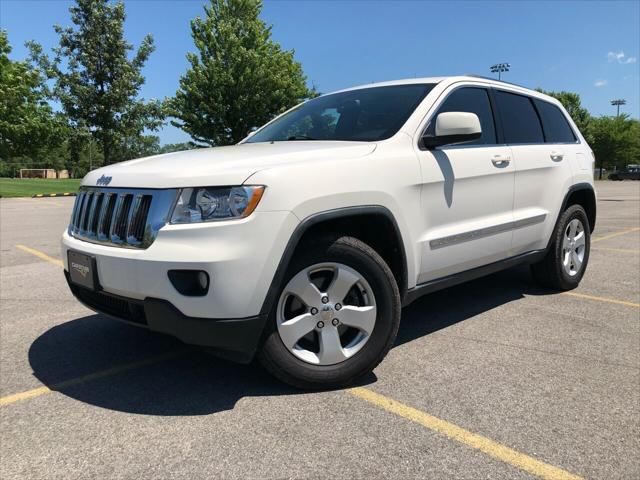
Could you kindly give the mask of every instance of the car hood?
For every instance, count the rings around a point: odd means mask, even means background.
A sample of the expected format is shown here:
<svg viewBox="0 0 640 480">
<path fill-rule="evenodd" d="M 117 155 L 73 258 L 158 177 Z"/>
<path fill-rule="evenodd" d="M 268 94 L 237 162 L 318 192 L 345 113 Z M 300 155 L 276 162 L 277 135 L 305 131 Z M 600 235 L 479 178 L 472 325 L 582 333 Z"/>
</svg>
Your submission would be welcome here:
<svg viewBox="0 0 640 480">
<path fill-rule="evenodd" d="M 229 146 L 192 150 L 159 155 L 114 164 L 91 171 L 83 178 L 82 186 L 104 185 L 108 181 L 108 187 L 147 188 L 175 188 L 179 187 L 239 185 L 256 172 L 271 167 L 291 163 L 304 162 L 326 158 L 356 158 L 369 154 L 375 150 L 376 144 L 372 143 L 333 141 L 310 141 L 309 140 L 267 143 L 251 143 Z"/>
</svg>

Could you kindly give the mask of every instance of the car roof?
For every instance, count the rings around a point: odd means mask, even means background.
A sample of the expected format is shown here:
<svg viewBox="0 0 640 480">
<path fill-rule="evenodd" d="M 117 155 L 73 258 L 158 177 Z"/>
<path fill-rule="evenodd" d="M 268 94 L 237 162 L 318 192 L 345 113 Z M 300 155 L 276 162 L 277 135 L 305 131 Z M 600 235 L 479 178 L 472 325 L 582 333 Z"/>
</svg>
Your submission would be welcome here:
<svg viewBox="0 0 640 480">
<path fill-rule="evenodd" d="M 499 88 L 504 88 L 515 92 L 519 92 L 534 97 L 536 97 L 557 105 L 562 105 L 559 101 L 552 97 L 532 89 L 523 86 L 508 82 L 478 75 L 461 75 L 457 76 L 444 76 L 420 77 L 377 82 L 352 87 L 326 93 L 330 94 L 368 88 L 400 85 L 421 84 L 437 84 L 445 82 L 449 85 L 458 82 L 470 81 L 484 84 Z"/>
<path fill-rule="evenodd" d="M 374 82 L 346 88 L 331 92 L 329 93 L 336 93 L 367 88 L 389 86 L 399 85 L 420 84 L 434 84 L 439 83 L 444 80 L 451 77 L 415 77 L 417 78 L 402 79 L 387 81 L 378 82 Z"/>
</svg>

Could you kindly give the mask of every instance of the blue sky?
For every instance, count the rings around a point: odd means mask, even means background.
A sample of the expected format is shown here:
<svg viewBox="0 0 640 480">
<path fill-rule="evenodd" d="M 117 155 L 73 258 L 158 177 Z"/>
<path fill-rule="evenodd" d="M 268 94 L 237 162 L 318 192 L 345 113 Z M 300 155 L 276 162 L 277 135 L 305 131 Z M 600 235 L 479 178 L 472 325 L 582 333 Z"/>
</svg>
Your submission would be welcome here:
<svg viewBox="0 0 640 480">
<path fill-rule="evenodd" d="M 302 63 L 310 83 L 323 92 L 369 82 L 409 77 L 472 73 L 489 75 L 488 66 L 498 62 L 510 62 L 513 68 L 503 79 L 531 87 L 579 92 L 587 108 L 595 115 L 615 113 L 609 102 L 615 98 L 625 98 L 628 104 L 622 109 L 636 118 L 640 117 L 640 2 L 636 0 L 622 1 L 398 1 L 374 1 L 266 0 L 261 18 L 273 26 L 273 38 L 287 49 L 295 49 L 297 60 Z M 180 76 L 188 66 L 184 54 L 194 50 L 189 27 L 189 20 L 203 13 L 204 0 L 126 0 L 126 36 L 136 47 L 147 32 L 154 36 L 156 47 L 144 71 L 147 80 L 141 94 L 147 98 L 161 98 L 174 94 Z M 14 60 L 27 56 L 24 41 L 34 39 L 48 48 L 57 43 L 52 24 L 69 25 L 68 0 L 0 0 L 0 26 L 8 31 Z M 162 143 L 186 141 L 189 136 L 169 125 L 159 133 Z"/>
</svg>

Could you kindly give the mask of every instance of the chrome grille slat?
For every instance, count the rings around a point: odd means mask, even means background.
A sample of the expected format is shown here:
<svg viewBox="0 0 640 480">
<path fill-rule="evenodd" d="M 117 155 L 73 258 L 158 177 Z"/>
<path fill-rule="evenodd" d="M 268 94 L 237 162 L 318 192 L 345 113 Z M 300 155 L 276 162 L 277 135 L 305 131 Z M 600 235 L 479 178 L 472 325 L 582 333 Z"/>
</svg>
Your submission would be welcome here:
<svg viewBox="0 0 640 480">
<path fill-rule="evenodd" d="M 79 213 L 80 208 L 79 207 L 84 198 L 84 194 L 85 193 L 81 192 L 76 197 L 74 204 L 72 216 L 71 223 L 70 227 L 72 231 L 77 231 L 77 225 Z"/>
<path fill-rule="evenodd" d="M 93 195 L 93 200 L 88 217 L 86 231 L 88 235 L 96 235 L 96 216 L 98 211 L 99 211 L 102 200 L 103 194 L 98 192 Z"/>
<path fill-rule="evenodd" d="M 82 187 L 75 202 L 68 230 L 69 235 L 84 241 L 118 247 L 137 248 L 147 248 L 154 240 L 160 228 L 166 224 L 178 193 L 175 189 L 154 190 L 148 189 L 131 189 L 100 187 Z"/>
<path fill-rule="evenodd" d="M 79 229 L 82 234 L 86 230 L 86 226 L 87 214 L 91 203 L 93 199 L 93 193 L 87 193 L 84 201 L 80 220 Z"/>
<path fill-rule="evenodd" d="M 116 224 L 121 212 L 124 199 L 124 195 L 118 195 L 116 201 L 112 217 L 111 222 L 109 233 L 109 238 L 112 242 L 115 234 L 115 230 Z"/>
<path fill-rule="evenodd" d="M 132 194 L 122 194 L 121 196 L 122 200 L 117 214 L 115 219 L 112 237 L 112 242 L 116 243 L 125 241 L 126 239 L 127 224 L 129 219 L 129 213 L 132 202 Z"/>
<path fill-rule="evenodd" d="M 138 211 L 141 204 L 142 195 L 138 194 L 133 197 L 131 207 L 129 211 L 126 230 L 125 237 L 129 243 L 134 243 L 137 241 L 131 238 L 132 228 Z"/>
<path fill-rule="evenodd" d="M 113 194 L 109 193 L 104 193 L 103 196 L 102 207 L 99 215 L 97 224 L 96 229 L 96 235 L 99 240 L 104 234 L 105 218 L 108 214 L 110 216 L 112 212 L 109 209 L 113 198 Z"/>
<path fill-rule="evenodd" d="M 104 241 L 110 241 L 112 231 L 113 219 L 116 210 L 118 198 L 118 195 L 114 193 L 115 194 L 111 194 L 107 212 L 105 213 L 104 224 L 102 229 L 102 233 L 104 236 Z"/>
<path fill-rule="evenodd" d="M 134 241 L 140 242 L 144 240 L 145 228 L 145 220 L 148 216 L 149 210 L 151 203 L 151 196 L 145 195 L 141 197 L 136 214 L 130 227 L 129 236 L 136 240 Z"/>
<path fill-rule="evenodd" d="M 84 209 L 84 203 L 86 200 L 87 195 L 86 192 L 82 192 L 79 200 L 77 204 L 77 211 L 75 212 L 74 221 L 74 228 L 75 232 L 79 232 L 80 228 L 80 223 L 83 207 Z"/>
</svg>

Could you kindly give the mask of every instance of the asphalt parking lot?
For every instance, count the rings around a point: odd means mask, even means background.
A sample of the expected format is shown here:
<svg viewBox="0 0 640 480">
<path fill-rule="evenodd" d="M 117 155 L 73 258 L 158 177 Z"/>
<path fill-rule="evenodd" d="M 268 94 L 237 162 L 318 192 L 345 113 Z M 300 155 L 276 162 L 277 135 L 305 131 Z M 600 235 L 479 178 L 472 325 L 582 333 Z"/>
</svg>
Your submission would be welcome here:
<svg viewBox="0 0 640 480">
<path fill-rule="evenodd" d="M 496 478 L 569 478 L 634 479 L 640 477 L 640 182 L 598 182 L 598 219 L 589 267 L 580 289 L 562 295 L 535 287 L 526 268 L 516 268 L 422 298 L 405 310 L 397 344 L 375 372 L 356 389 L 304 394 L 279 384 L 255 365 L 235 365 L 157 334 L 109 320 L 82 307 L 72 297 L 63 279 L 58 240 L 67 223 L 73 199 L 0 199 L 1 252 L 0 319 L 0 479 L 47 478 Z"/>
</svg>

